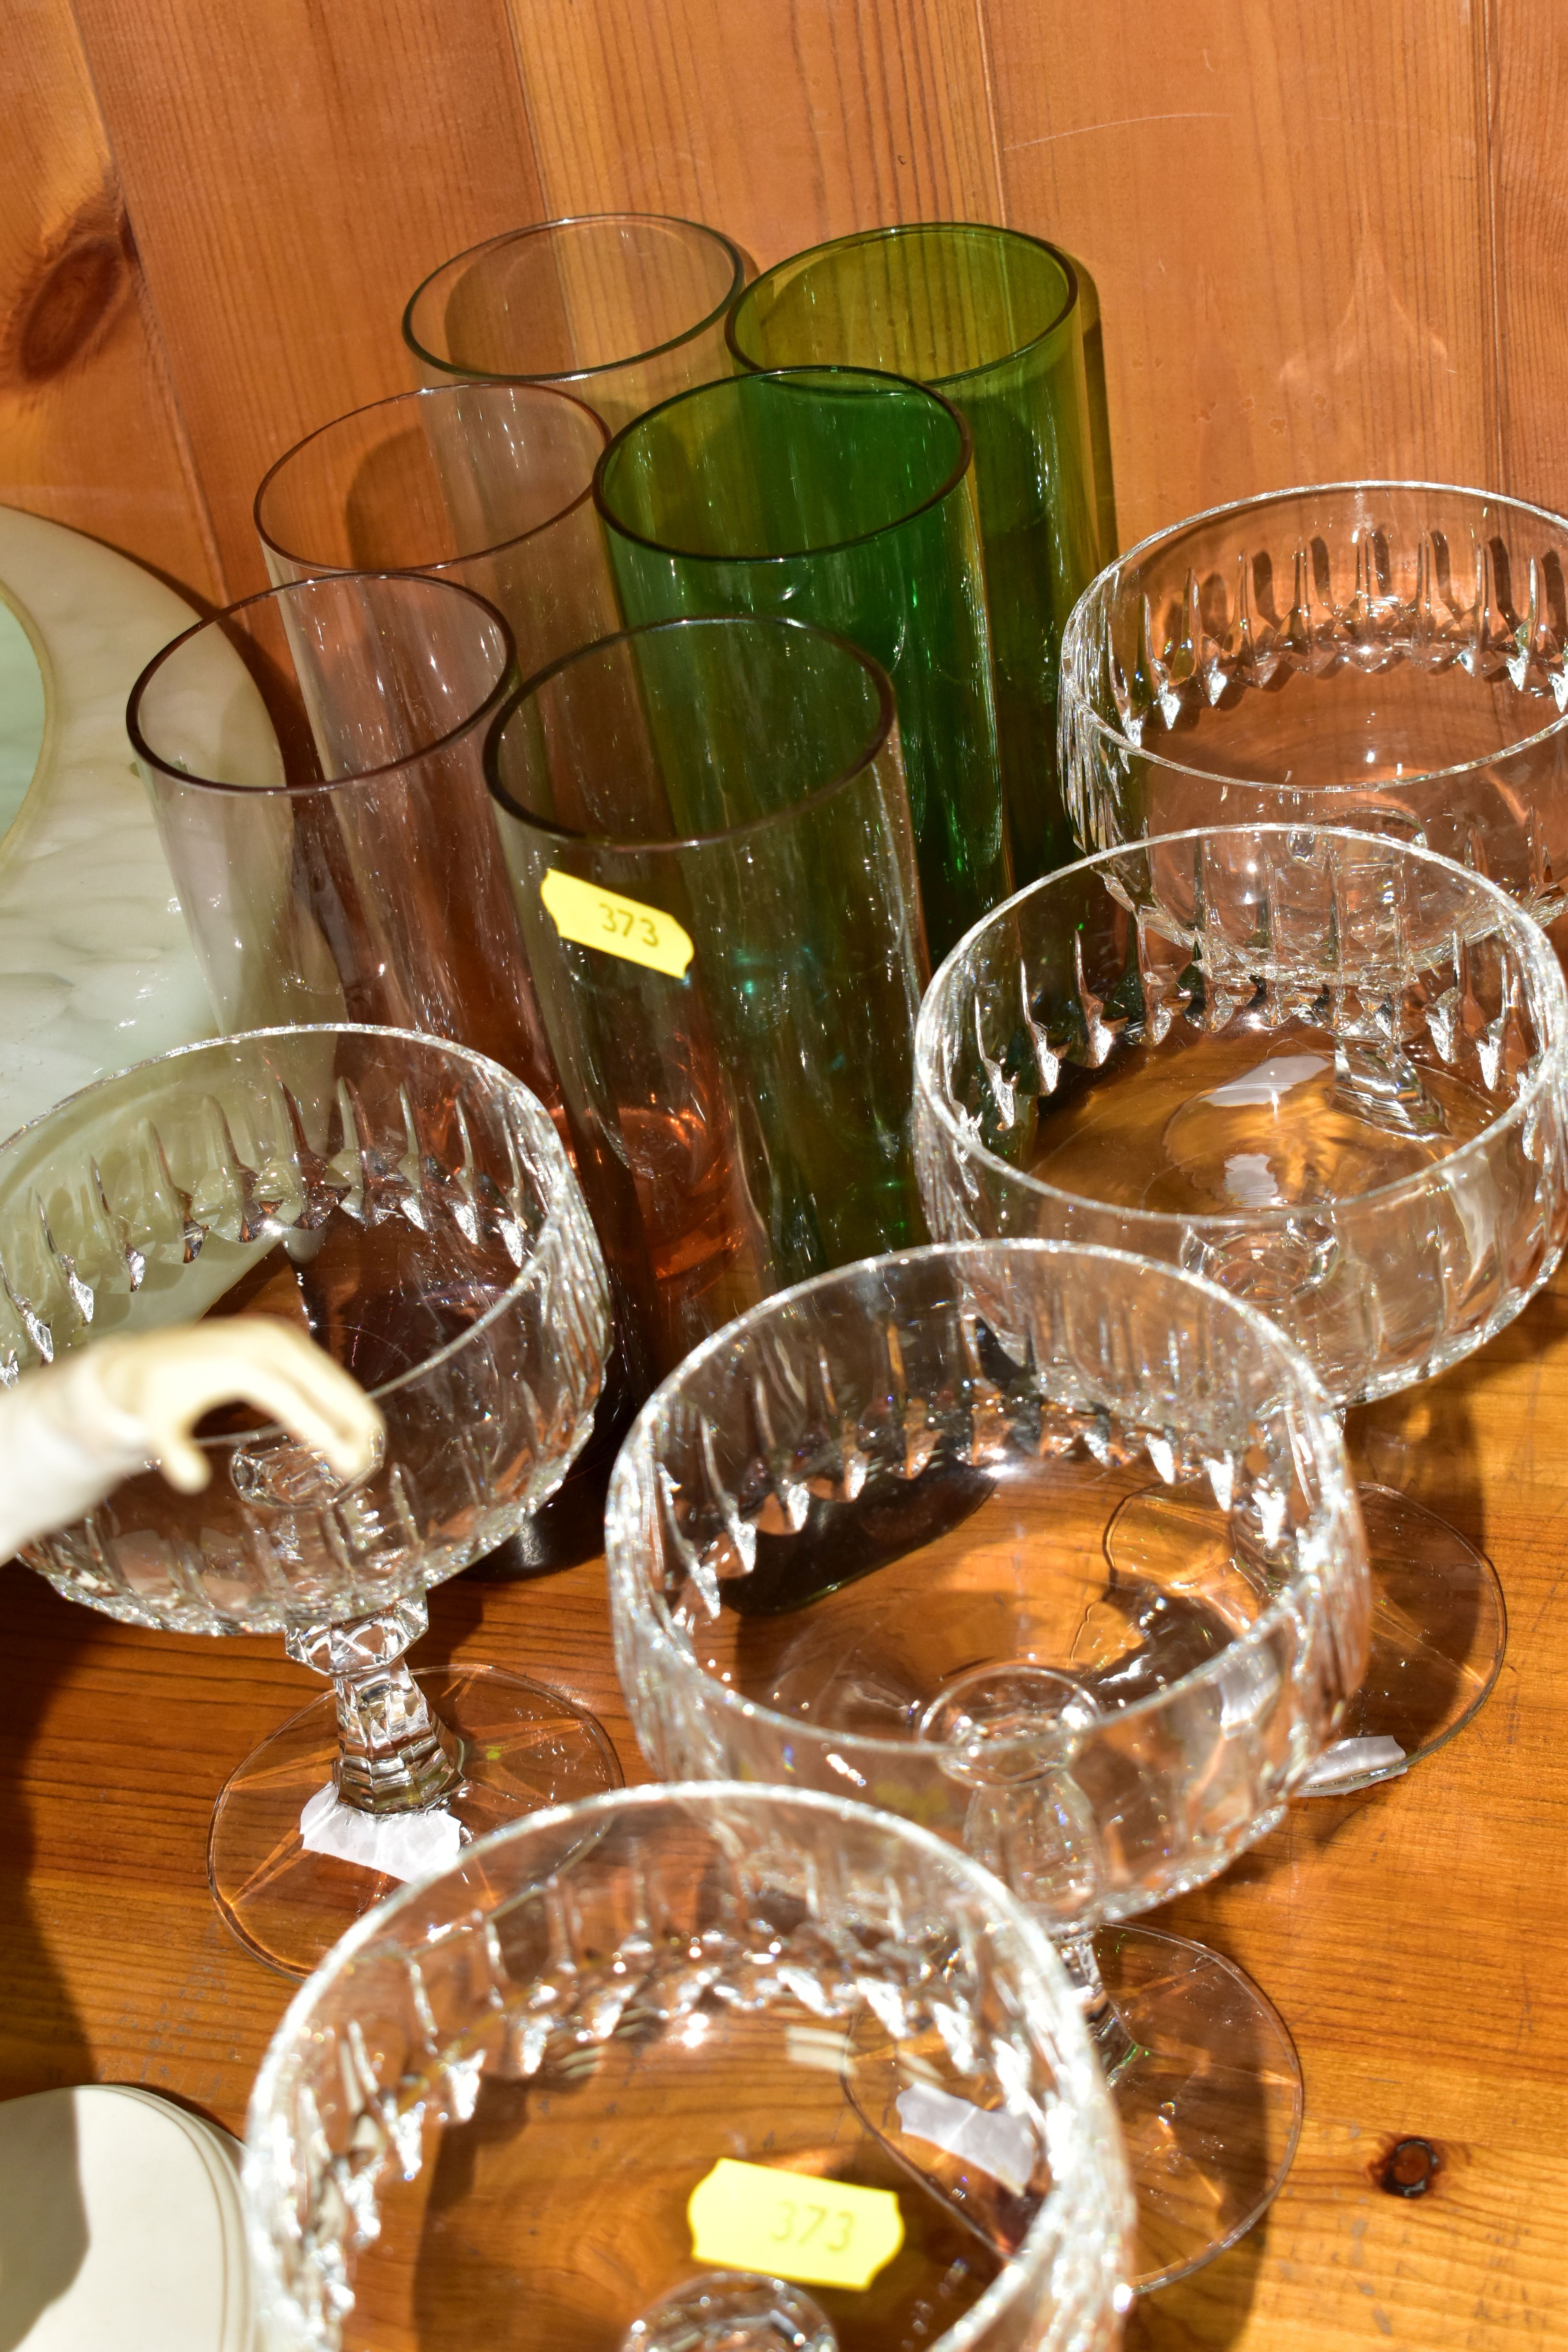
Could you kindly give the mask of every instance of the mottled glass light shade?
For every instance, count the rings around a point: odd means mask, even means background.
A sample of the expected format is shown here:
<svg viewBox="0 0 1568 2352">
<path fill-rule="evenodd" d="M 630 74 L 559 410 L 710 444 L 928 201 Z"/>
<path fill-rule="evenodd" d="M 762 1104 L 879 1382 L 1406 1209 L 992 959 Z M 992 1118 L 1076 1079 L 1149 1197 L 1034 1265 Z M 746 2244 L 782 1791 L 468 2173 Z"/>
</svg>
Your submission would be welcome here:
<svg viewBox="0 0 1568 2352">
<path fill-rule="evenodd" d="M 268 2342 L 280 2352 L 327 2352 L 366 2341 L 443 2352 L 516 2339 L 520 2305 L 530 2339 L 571 2352 L 624 2344 L 654 2352 L 841 2352 L 913 2339 L 935 2352 L 1110 2352 L 1120 2338 L 1130 2205 L 1114 2117 L 1067 1979 L 1035 1923 L 984 1870 L 916 1827 L 842 1800 L 784 1789 L 644 1788 L 556 1812 L 486 1842 L 452 1871 L 401 1895 L 342 1941 L 284 2019 L 258 2077 L 247 2125 L 245 2179 Z M 763 2235 L 738 2246 L 699 2211 L 719 2163 L 744 2168 Z M 833 2275 L 868 2225 L 882 2232 L 873 2274 Z"/>
<path fill-rule="evenodd" d="M 1079 273 L 1066 253 L 1012 229 L 974 223 L 919 223 L 867 230 L 800 253 L 762 273 L 731 307 L 726 332 L 736 360 L 757 370 L 838 363 L 889 371 L 933 386 L 963 413 L 973 437 L 980 525 L 986 572 L 999 736 L 1016 881 L 1021 886 L 1077 855 L 1056 769 L 1058 672 L 1063 624 L 1101 562 Z"/>
<path fill-rule="evenodd" d="M 922 386 L 871 371 L 835 368 L 753 375 L 702 387 L 666 404 L 616 436 L 601 462 L 595 486 L 626 617 L 633 625 L 683 615 L 733 614 L 808 620 L 850 639 L 885 668 L 895 690 L 931 951 L 940 957 L 1011 885 L 970 434 L 955 408 Z"/>
<path fill-rule="evenodd" d="M 921 1249 L 842 1269 L 773 1298 L 696 1351 L 645 1407 L 612 1474 L 606 1536 L 618 1670 L 643 1750 L 660 1774 L 762 1780 L 848 1793 L 933 1829 L 994 1868 L 1058 1937 L 1080 1979 L 1118 2104 L 1141 2200 L 1137 2279 L 1153 2284 L 1206 2260 L 1254 2221 L 1289 2167 L 1300 2116 L 1300 2081 L 1288 2033 L 1258 1990 L 1212 1955 L 1129 1922 L 1220 1871 L 1266 1832 L 1339 1726 L 1365 1660 L 1368 1599 L 1364 1542 L 1339 1431 L 1302 1358 L 1260 1314 L 1203 1280 L 1119 1252 L 1033 1241 Z"/>
<path fill-rule="evenodd" d="M 1491 883 L 1427 851 L 1357 831 L 1248 824 L 1155 838 L 1089 859 L 1024 891 L 968 940 L 936 976 L 920 1017 L 917 1125 L 922 1188 L 934 1229 L 952 1237 L 1025 1233 L 1128 1249 L 1203 1274 L 1266 1311 L 1298 1343 L 1336 1406 L 1393 1393 L 1433 1376 L 1488 1342 L 1549 1279 L 1568 1236 L 1568 992 L 1540 926 Z M 1506 1613 L 1491 1567 L 1460 1535 L 1396 1493 L 1363 1488 L 1377 1602 L 1371 1666 L 1346 1730 L 1370 1742 L 1363 1778 L 1402 1769 L 1467 1723 L 1491 1687 L 1503 1654 Z"/>
<path fill-rule="evenodd" d="M 1491 492 L 1439 485 L 1372 481 L 1289 489 L 1197 516 L 1148 538 L 1102 572 L 1070 618 L 1063 646 L 1060 749 L 1074 821 L 1086 849 L 1210 824 L 1349 824 L 1423 845 L 1489 876 L 1549 923 L 1558 914 L 1568 872 L 1568 520 Z"/>
<path fill-rule="evenodd" d="M 236 1314 L 279 1316 L 306 1332 L 374 1397 L 386 1424 L 383 1456 L 363 1477 L 346 1483 L 314 1452 L 237 1406 L 206 1417 L 198 1438 L 213 1475 L 201 1493 L 177 1493 L 153 1466 L 128 1478 L 85 1519 L 27 1548 L 25 1558 L 62 1593 L 123 1622 L 186 1634 L 283 1633 L 293 1660 L 331 1676 L 335 1686 L 239 1765 L 219 1799 L 208 1857 L 215 1895 L 230 1925 L 263 1959 L 300 1974 L 394 1882 L 380 1870 L 303 1850 L 299 1822 L 306 1801 L 334 1784 L 341 1806 L 365 1817 L 449 1815 L 454 1840 L 619 1778 L 598 1728 L 560 1696 L 486 1665 L 411 1675 L 402 1654 L 426 1627 L 426 1592 L 506 1539 L 553 1493 L 590 1432 L 610 1336 L 605 1273 L 581 1195 L 552 1123 L 531 1094 L 496 1065 L 443 1040 L 342 1025 L 259 1033 L 185 1048 L 97 1083 L 21 1131 L 0 1152 L 0 1376 L 10 1378 L 92 1340 Z"/>
<path fill-rule="evenodd" d="M 608 213 L 536 224 L 492 238 L 440 265 L 414 292 L 404 313 L 403 333 L 420 382 L 433 385 L 457 377 L 520 380 L 553 385 L 584 400 L 614 431 L 682 389 L 731 373 L 722 328 L 728 306 L 746 282 L 752 265 L 732 240 L 705 225 L 658 215 Z"/>
<path fill-rule="evenodd" d="M 701 1339 L 770 1291 L 830 1265 L 925 1238 L 912 1160 L 913 1027 L 928 969 L 899 733 L 888 677 L 852 644 L 797 622 L 733 617 L 655 624 L 584 649 L 529 683 L 499 719 L 487 754 L 491 793 L 578 1169 L 605 1250 L 616 1301 L 620 1389 L 634 1404 Z"/>
</svg>

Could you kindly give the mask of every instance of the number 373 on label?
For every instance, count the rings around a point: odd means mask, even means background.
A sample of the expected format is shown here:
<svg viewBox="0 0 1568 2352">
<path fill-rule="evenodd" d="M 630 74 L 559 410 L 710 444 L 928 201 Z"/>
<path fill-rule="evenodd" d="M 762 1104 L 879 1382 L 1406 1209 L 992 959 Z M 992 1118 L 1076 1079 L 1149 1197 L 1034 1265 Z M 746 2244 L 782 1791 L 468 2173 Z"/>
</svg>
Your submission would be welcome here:
<svg viewBox="0 0 1568 2352">
<path fill-rule="evenodd" d="M 554 869 L 547 870 L 541 884 L 541 898 L 562 939 L 675 977 L 683 978 L 695 950 L 689 935 L 673 917 L 654 907 Z"/>
<path fill-rule="evenodd" d="M 900 2248 L 904 2233 L 898 2199 L 894 2192 L 721 2158 L 695 2188 L 687 2204 L 696 2259 L 725 2268 L 752 2271 L 801 2284 L 864 2289 Z"/>
</svg>

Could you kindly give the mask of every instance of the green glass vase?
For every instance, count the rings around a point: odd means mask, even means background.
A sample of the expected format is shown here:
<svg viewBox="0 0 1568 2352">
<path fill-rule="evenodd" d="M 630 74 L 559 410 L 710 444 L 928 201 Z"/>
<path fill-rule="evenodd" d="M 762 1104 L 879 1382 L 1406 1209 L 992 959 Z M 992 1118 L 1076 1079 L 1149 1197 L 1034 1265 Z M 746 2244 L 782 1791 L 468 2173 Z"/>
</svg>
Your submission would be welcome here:
<svg viewBox="0 0 1568 2352">
<path fill-rule="evenodd" d="M 760 370 L 834 363 L 894 371 L 939 390 L 963 413 L 971 432 L 987 583 L 1002 764 L 1016 880 L 1021 886 L 1078 856 L 1056 768 L 1057 698 L 1061 634 L 1068 614 L 1101 562 L 1089 383 L 1085 367 L 1085 302 L 1079 274 L 1068 257 L 1039 240 L 997 226 L 964 224 L 924 224 L 872 230 L 808 250 L 763 273 L 734 302 L 726 334 L 740 364 Z"/>
<path fill-rule="evenodd" d="M 605 451 L 595 489 L 627 622 L 725 614 L 810 620 L 851 640 L 888 670 L 896 696 L 931 957 L 938 959 L 1011 887 L 971 442 L 962 416 L 941 396 L 903 379 L 862 370 L 832 368 L 753 374 L 697 387 L 633 423 Z"/>
</svg>

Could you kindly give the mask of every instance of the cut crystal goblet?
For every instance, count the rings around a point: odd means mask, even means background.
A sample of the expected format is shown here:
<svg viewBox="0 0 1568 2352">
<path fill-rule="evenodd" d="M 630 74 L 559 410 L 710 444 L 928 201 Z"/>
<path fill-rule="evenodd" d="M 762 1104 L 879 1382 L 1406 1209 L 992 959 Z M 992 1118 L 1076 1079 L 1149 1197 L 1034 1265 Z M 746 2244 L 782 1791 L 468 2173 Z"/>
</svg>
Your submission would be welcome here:
<svg viewBox="0 0 1568 2352">
<path fill-rule="evenodd" d="M 491 1061 L 448 1042 L 401 1031 L 328 1025 L 255 1033 L 179 1050 L 97 1083 L 19 1132 L 0 1151 L 0 1377 L 106 1334 L 127 1334 L 229 1313 L 278 1314 L 303 1329 L 376 1399 L 387 1431 L 382 1459 L 360 1480 L 342 1482 L 321 1456 L 237 1407 L 207 1417 L 197 1433 L 213 1475 L 201 1493 L 177 1494 L 153 1467 L 125 1481 L 88 1517 L 27 1548 L 23 1556 L 64 1594 L 130 1623 L 197 1634 L 283 1632 L 290 1657 L 331 1677 L 333 1685 L 237 1766 L 217 1800 L 207 1857 L 214 1896 L 229 1925 L 262 1959 L 300 1975 L 394 1883 L 525 1811 L 617 1784 L 614 1756 L 596 1723 L 560 1695 L 489 1665 L 411 1673 L 403 1654 L 426 1627 L 426 1591 L 503 1541 L 555 1490 L 591 1428 L 609 1337 L 605 1276 L 581 1196 L 551 1121 L 527 1088 Z"/>
<path fill-rule="evenodd" d="M 1568 519 L 1491 492 L 1426 483 L 1361 482 L 1286 489 L 1197 515 L 1149 537 L 1104 570 L 1079 600 L 1064 632 L 1058 714 L 1059 759 L 1076 832 L 1090 851 L 1201 824 L 1273 821 L 1373 828 L 1429 847 L 1489 876 L 1549 923 L 1561 912 L 1568 875 Z"/>
<path fill-rule="evenodd" d="M 932 982 L 919 1022 L 917 1131 L 922 1191 L 935 1230 L 953 1237 L 1023 1232 L 1131 1248 L 1204 1273 L 1274 1317 L 1303 1349 L 1336 1407 L 1388 1395 L 1431 1377 L 1481 1346 L 1515 1316 L 1553 1272 L 1568 1230 L 1563 1128 L 1568 1003 L 1556 960 L 1539 926 L 1491 883 L 1424 850 L 1357 831 L 1260 825 L 1184 833 L 1100 855 L 1023 893 L 971 933 Z M 1345 1788 L 1403 1770 L 1465 1724 L 1490 1690 L 1504 1652 L 1506 1612 L 1491 1566 L 1461 1535 L 1405 1496 L 1363 1487 L 1375 1598 L 1373 1654 L 1342 1755 L 1329 1760 L 1318 1785 Z"/>
<path fill-rule="evenodd" d="M 1261 1315 L 1202 1279 L 1118 1252 L 1011 1241 L 942 1246 L 859 1263 L 771 1298 L 694 1351 L 638 1417 L 612 1473 L 606 1538 L 617 1663 L 640 1744 L 658 1772 L 828 1789 L 919 1822 L 987 1863 L 1043 1919 L 1077 1978 L 1117 2104 L 1139 2200 L 1138 2284 L 1163 2284 L 1207 2259 L 1252 2224 L 1285 2176 L 1299 2131 L 1301 2078 L 1288 2032 L 1256 1986 L 1216 1955 L 1131 1923 L 1157 1903 L 1213 1876 L 1279 1821 L 1285 1800 L 1336 1731 L 1364 1663 L 1368 1601 L 1363 1541 L 1339 1431 L 1302 1358 Z"/>
<path fill-rule="evenodd" d="M 416 2345 L 425 2352 L 524 2342 L 567 2352 L 1108 2352 L 1119 2338 L 1130 2207 L 1114 2118 L 1066 1978 L 1034 1921 L 985 1871 L 921 1830 L 842 1800 L 795 1791 L 707 1786 L 637 1789 L 536 1817 L 471 1849 L 448 1874 L 402 1894 L 350 1933 L 293 2003 L 262 2065 L 250 2105 L 245 2171 L 263 2319 L 277 2352 Z"/>
</svg>

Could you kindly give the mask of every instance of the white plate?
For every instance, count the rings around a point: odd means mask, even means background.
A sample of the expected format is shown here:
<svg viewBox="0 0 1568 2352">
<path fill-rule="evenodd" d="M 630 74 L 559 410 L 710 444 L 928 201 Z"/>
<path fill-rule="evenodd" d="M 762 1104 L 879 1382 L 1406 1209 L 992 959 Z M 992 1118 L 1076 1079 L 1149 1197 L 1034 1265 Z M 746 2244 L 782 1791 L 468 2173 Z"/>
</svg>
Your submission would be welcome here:
<svg viewBox="0 0 1568 2352">
<path fill-rule="evenodd" d="M 91 2085 L 0 2102 L 0 2345 L 9 2352 L 252 2352 L 254 2326 L 238 2178 L 239 2148 L 227 2134 L 150 2093 L 127 2086 Z"/>
</svg>

